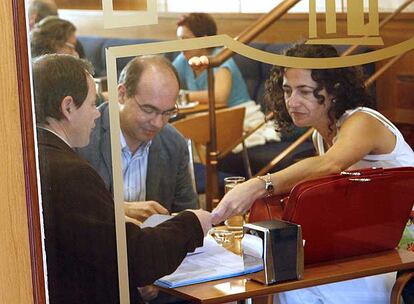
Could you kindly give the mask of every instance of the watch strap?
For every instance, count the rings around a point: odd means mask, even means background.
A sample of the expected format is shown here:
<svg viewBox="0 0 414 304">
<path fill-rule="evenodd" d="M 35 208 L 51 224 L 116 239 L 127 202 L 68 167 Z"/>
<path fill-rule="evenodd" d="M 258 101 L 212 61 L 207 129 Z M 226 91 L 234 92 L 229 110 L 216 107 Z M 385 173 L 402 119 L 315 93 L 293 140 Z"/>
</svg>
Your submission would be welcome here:
<svg viewBox="0 0 414 304">
<path fill-rule="evenodd" d="M 269 173 L 265 174 L 267 175 L 261 176 L 257 176 L 257 178 L 263 181 L 264 181 L 264 187 L 266 191 L 267 196 L 272 196 L 274 193 L 274 186 L 271 178 L 271 174 Z"/>
</svg>

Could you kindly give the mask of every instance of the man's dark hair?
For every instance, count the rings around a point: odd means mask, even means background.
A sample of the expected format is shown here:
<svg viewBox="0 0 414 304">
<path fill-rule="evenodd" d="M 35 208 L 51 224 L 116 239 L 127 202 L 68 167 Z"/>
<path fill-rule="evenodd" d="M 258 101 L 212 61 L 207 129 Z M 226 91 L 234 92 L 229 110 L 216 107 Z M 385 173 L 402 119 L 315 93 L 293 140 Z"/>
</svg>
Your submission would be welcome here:
<svg viewBox="0 0 414 304">
<path fill-rule="evenodd" d="M 331 104 L 328 114 L 330 121 L 330 128 L 332 130 L 334 122 L 342 116 L 346 110 L 353 109 L 359 106 L 372 106 L 372 100 L 366 89 L 364 82 L 365 77 L 360 66 L 353 66 L 353 67 L 318 69 L 311 69 L 311 77 L 317 84 L 317 88 L 312 93 L 321 105 L 325 102 L 324 97 L 319 94 L 321 90 L 326 89 L 327 93 L 333 96 L 335 102 Z M 268 79 L 265 84 L 265 100 L 269 109 L 273 110 L 280 131 L 288 131 L 293 127 L 291 118 L 286 108 L 283 91 L 283 78 L 286 71 L 285 67 L 274 66 Z M 337 50 L 333 46 L 325 45 L 309 45 L 301 43 L 292 46 L 284 52 L 286 56 L 306 58 L 322 58 L 339 57 Z"/>
<path fill-rule="evenodd" d="M 30 34 L 31 51 L 33 58 L 42 55 L 56 53 L 58 49 L 63 47 L 70 37 L 76 30 L 76 28 L 71 22 L 59 18 L 54 16 L 49 16 L 44 19 L 35 25 L 33 29 Z"/>
<path fill-rule="evenodd" d="M 191 14 L 181 16 L 177 23 L 177 26 L 185 26 L 189 28 L 196 38 L 197 37 L 212 36 L 217 34 L 217 26 L 212 16 L 206 13 L 189 13 Z"/>
<path fill-rule="evenodd" d="M 156 66 L 160 68 L 165 68 L 173 72 L 177 80 L 178 85 L 180 85 L 180 82 L 178 74 L 175 68 L 169 60 L 163 56 L 159 55 L 148 55 L 146 56 L 140 56 L 136 57 L 130 61 L 123 69 L 120 74 L 119 78 L 118 83 L 124 85 L 126 89 L 127 96 L 131 97 L 137 94 L 137 86 L 145 69 L 151 66 Z"/>
<path fill-rule="evenodd" d="M 33 77 L 34 97 L 36 117 L 37 123 L 47 124 L 48 117 L 58 120 L 64 119 L 60 109 L 62 100 L 67 96 L 71 96 L 77 108 L 81 106 L 87 97 L 88 91 L 88 86 L 87 79 L 88 73 L 92 75 L 93 71 L 91 64 L 84 60 L 69 55 L 57 54 L 50 54 L 36 58 L 33 63 Z"/>
<path fill-rule="evenodd" d="M 29 5 L 28 10 L 29 17 L 36 13 L 36 17 L 34 21 L 36 23 L 40 22 L 43 19 L 49 16 L 58 16 L 58 13 L 56 5 L 52 2 L 51 1 L 39 0 L 32 0 Z"/>
</svg>

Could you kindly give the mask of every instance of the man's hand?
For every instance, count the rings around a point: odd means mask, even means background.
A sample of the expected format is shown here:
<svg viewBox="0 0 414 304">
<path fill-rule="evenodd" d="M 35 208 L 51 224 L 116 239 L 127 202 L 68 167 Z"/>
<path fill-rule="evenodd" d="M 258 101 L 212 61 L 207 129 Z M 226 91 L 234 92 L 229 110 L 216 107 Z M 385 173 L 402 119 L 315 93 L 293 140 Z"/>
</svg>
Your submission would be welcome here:
<svg viewBox="0 0 414 304">
<path fill-rule="evenodd" d="M 152 285 L 147 285 L 149 286 L 139 287 L 138 288 L 138 289 L 140 293 L 143 300 L 147 302 L 152 300 L 158 296 L 158 293 L 159 291 L 157 287 Z"/>
<path fill-rule="evenodd" d="M 206 236 L 208 231 L 212 228 L 211 215 L 211 213 L 207 211 L 200 209 L 192 210 L 194 209 L 188 209 L 185 211 L 189 211 L 194 213 L 197 217 L 203 230 L 204 236 Z"/>
<path fill-rule="evenodd" d="M 157 202 L 155 201 L 144 201 L 140 202 L 124 202 L 124 206 L 125 214 L 126 216 L 137 220 L 141 222 L 145 221 L 148 217 L 154 214 L 169 214 L 169 211 Z"/>
<path fill-rule="evenodd" d="M 137 226 L 139 226 L 143 223 L 135 219 L 125 215 L 125 222 L 127 223 L 131 223 Z"/>
</svg>

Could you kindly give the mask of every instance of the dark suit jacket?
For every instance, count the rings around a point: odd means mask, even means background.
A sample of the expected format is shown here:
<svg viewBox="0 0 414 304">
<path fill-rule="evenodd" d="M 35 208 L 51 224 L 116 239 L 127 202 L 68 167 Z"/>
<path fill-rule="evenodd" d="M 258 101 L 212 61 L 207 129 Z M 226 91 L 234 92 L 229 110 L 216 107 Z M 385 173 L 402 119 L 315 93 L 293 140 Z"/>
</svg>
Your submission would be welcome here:
<svg viewBox="0 0 414 304">
<path fill-rule="evenodd" d="M 103 181 L 87 162 L 83 160 L 57 136 L 46 130 L 38 129 L 39 156 L 47 265 L 50 300 L 50 304 L 81 303 L 119 303 L 118 292 L 117 260 L 113 202 L 112 195 L 105 188 Z M 187 252 L 192 251 L 203 243 L 203 231 L 197 218 L 192 212 L 184 212 L 155 228 L 142 229 L 132 224 L 126 224 L 131 303 L 141 302 L 135 286 L 144 286 L 163 276 L 172 272 L 178 267 Z"/>
<path fill-rule="evenodd" d="M 161 204 L 171 212 L 176 212 L 188 209 L 193 209 L 197 208 L 197 196 L 192 185 L 191 179 L 188 166 L 189 162 L 189 155 L 186 141 L 180 133 L 168 123 L 156 136 L 152 141 L 149 151 L 146 186 L 146 200 L 154 200 Z M 113 193 L 110 131 L 109 118 L 109 111 L 108 102 L 98 107 L 101 113 L 101 117 L 95 121 L 96 125 L 92 133 L 90 142 L 88 146 L 78 150 L 79 155 L 85 159 L 90 163 L 103 179 L 108 189 Z"/>
</svg>

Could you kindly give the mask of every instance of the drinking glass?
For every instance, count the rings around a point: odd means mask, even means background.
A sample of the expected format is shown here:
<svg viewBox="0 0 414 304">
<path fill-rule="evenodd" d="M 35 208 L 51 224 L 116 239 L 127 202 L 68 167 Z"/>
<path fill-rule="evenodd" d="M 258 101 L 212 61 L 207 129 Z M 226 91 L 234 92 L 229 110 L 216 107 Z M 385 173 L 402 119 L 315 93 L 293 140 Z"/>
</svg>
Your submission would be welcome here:
<svg viewBox="0 0 414 304">
<path fill-rule="evenodd" d="M 243 214 L 239 214 L 228 218 L 225 222 L 225 224 L 228 230 L 231 230 L 241 234 L 242 236 L 243 226 L 245 222 Z M 231 176 L 233 177 L 228 177 L 224 179 L 225 187 L 225 193 L 229 192 L 230 191 L 237 185 L 244 182 L 245 181 L 245 177 L 237 176 Z"/>
<path fill-rule="evenodd" d="M 179 107 L 183 107 L 187 106 L 188 102 L 189 102 L 187 94 L 188 94 L 186 90 L 180 90 L 177 98 L 177 102 Z"/>
<path fill-rule="evenodd" d="M 235 237 L 234 233 L 228 230 L 216 228 L 212 228 L 209 232 L 210 235 L 214 238 L 216 242 L 225 248 L 230 248 L 235 245 L 234 244 L 234 237 Z"/>
</svg>

